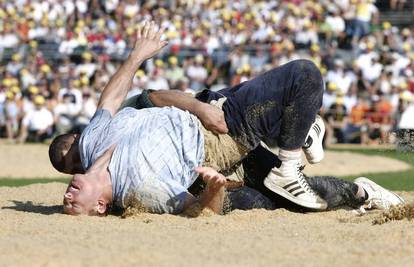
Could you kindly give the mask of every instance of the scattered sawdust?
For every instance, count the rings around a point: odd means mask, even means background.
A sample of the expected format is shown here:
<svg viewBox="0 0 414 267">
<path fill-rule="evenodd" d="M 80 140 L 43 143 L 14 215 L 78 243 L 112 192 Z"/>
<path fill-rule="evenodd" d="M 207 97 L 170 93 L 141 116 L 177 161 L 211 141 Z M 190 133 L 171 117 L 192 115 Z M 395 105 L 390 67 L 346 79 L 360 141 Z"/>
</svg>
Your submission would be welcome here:
<svg viewBox="0 0 414 267">
<path fill-rule="evenodd" d="M 207 208 L 201 208 L 203 207 L 199 204 L 201 203 L 194 203 L 194 204 L 185 210 L 183 214 L 181 214 L 182 216 L 191 218 L 202 217 L 209 217 L 215 215 L 215 213 L 211 210 Z"/>
<path fill-rule="evenodd" d="M 131 217 L 145 213 L 149 212 L 148 211 L 142 204 L 137 201 L 133 203 L 132 203 L 125 209 L 121 212 L 121 218 L 126 218 Z M 114 212 L 114 214 L 117 214 L 117 212 Z"/>
<path fill-rule="evenodd" d="M 272 211 L 261 210 L 241 211 L 233 211 L 224 216 L 201 216 L 194 218 L 179 216 L 142 213 L 121 220 L 119 216 L 94 217 L 65 215 L 61 213 L 62 201 L 61 197 L 66 188 L 64 183 L 47 183 L 14 188 L 0 186 L 0 261 L 2 266 L 98 266 L 102 267 L 123 266 L 224 266 L 228 267 L 245 266 L 294 266 L 396 266 L 411 266 L 414 261 L 414 234 L 412 221 L 405 220 L 373 227 L 371 215 L 356 218 L 360 221 L 345 220 L 357 217 L 349 210 L 341 210 L 301 213 L 280 209 Z M 409 203 L 414 202 L 414 194 L 410 192 L 398 192 Z M 338 222 L 339 217 L 344 219 L 342 223 Z"/>
<path fill-rule="evenodd" d="M 409 219 L 407 220 L 410 221 L 414 218 L 414 203 L 407 203 L 409 204 L 405 204 L 392 207 L 388 210 L 383 212 L 371 222 L 375 225 L 378 225 L 397 220 Z"/>
</svg>

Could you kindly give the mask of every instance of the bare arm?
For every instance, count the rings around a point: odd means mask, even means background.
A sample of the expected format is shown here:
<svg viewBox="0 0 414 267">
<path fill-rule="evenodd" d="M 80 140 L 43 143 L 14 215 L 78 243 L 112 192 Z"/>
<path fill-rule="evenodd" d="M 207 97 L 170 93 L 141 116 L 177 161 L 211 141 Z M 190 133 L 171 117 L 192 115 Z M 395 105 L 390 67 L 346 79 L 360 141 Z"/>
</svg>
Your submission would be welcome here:
<svg viewBox="0 0 414 267">
<path fill-rule="evenodd" d="M 183 110 L 187 110 L 191 113 L 198 117 L 206 129 L 211 131 L 216 134 L 226 134 L 228 131 L 227 125 L 224 116 L 224 112 L 220 109 L 210 104 L 204 103 L 189 95 L 185 93 L 179 91 L 173 90 L 165 90 L 161 91 L 156 91 L 149 94 L 149 98 L 154 105 L 158 107 L 169 106 L 174 106 L 178 108 Z"/>
<path fill-rule="evenodd" d="M 150 58 L 159 52 L 167 43 L 166 41 L 159 41 L 163 32 L 162 30 L 156 31 L 154 22 L 146 23 L 144 27 L 138 30 L 137 42 L 133 50 L 127 59 L 117 71 L 106 86 L 103 91 L 98 103 L 98 109 L 106 109 L 113 115 L 114 115 L 125 98 L 131 86 L 134 75 L 139 67 L 146 59 Z"/>
</svg>

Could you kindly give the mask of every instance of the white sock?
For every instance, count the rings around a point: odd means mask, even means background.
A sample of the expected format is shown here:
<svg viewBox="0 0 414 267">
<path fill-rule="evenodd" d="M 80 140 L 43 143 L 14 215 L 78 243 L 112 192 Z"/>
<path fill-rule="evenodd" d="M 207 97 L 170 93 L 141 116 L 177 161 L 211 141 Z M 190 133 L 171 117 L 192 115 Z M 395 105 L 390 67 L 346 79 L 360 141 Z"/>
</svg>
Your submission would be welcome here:
<svg viewBox="0 0 414 267">
<path fill-rule="evenodd" d="M 296 163 L 301 161 L 301 150 L 295 151 L 291 151 L 280 149 L 279 152 L 279 158 L 282 162 L 282 163 L 279 169 L 282 174 L 288 176 L 292 175 L 293 174 L 291 173 L 296 171 L 296 166 L 292 166 L 292 164 L 296 164 Z"/>
<path fill-rule="evenodd" d="M 280 149 L 279 152 L 279 159 L 283 162 L 293 160 L 298 161 L 296 160 L 301 160 L 301 150 L 293 151 L 286 150 L 282 149 Z"/>
</svg>

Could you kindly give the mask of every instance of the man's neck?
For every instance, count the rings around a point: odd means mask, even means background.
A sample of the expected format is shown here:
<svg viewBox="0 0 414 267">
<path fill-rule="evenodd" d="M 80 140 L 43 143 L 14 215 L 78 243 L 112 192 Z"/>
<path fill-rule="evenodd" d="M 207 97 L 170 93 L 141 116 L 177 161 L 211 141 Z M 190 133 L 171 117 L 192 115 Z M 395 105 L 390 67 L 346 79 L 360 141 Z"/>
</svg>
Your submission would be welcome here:
<svg viewBox="0 0 414 267">
<path fill-rule="evenodd" d="M 107 150 L 102 156 L 97 159 L 94 163 L 88 170 L 86 173 L 89 176 L 94 179 L 97 179 L 99 186 L 102 186 L 103 190 L 103 194 L 106 199 L 110 202 L 112 202 L 112 182 L 108 168 L 111 157 L 115 148 L 115 146 L 113 146 Z"/>
</svg>

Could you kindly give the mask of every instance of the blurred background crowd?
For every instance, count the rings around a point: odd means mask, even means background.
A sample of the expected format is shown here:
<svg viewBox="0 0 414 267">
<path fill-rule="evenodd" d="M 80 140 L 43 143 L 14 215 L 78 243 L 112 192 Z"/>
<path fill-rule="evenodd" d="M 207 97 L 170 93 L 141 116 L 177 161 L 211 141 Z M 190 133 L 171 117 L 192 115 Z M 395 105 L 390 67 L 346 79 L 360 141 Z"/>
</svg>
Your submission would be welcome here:
<svg viewBox="0 0 414 267">
<path fill-rule="evenodd" d="M 153 20 L 164 28 L 169 45 L 159 56 L 146 62 L 136 74 L 129 97 L 135 95 L 147 88 L 158 90 L 178 89 L 193 95 L 204 89 L 217 90 L 246 81 L 270 69 L 295 59 L 304 58 L 312 60 L 319 68 L 326 82 L 323 106 L 320 112 L 327 124 L 326 144 L 337 143 L 393 143 L 398 130 L 414 130 L 414 28 L 408 23 L 395 23 L 382 18 L 383 12 L 405 12 L 413 26 L 413 0 L 325 0 L 317 1 L 309 0 L 247 1 L 235 0 L 171 0 L 167 1 L 107 0 L 0 0 L 0 136 L 12 142 L 41 142 L 58 134 L 74 131 L 81 132 L 95 111 L 99 94 L 119 65 L 127 56 L 136 39 L 136 31 L 145 20 Z"/>
</svg>

